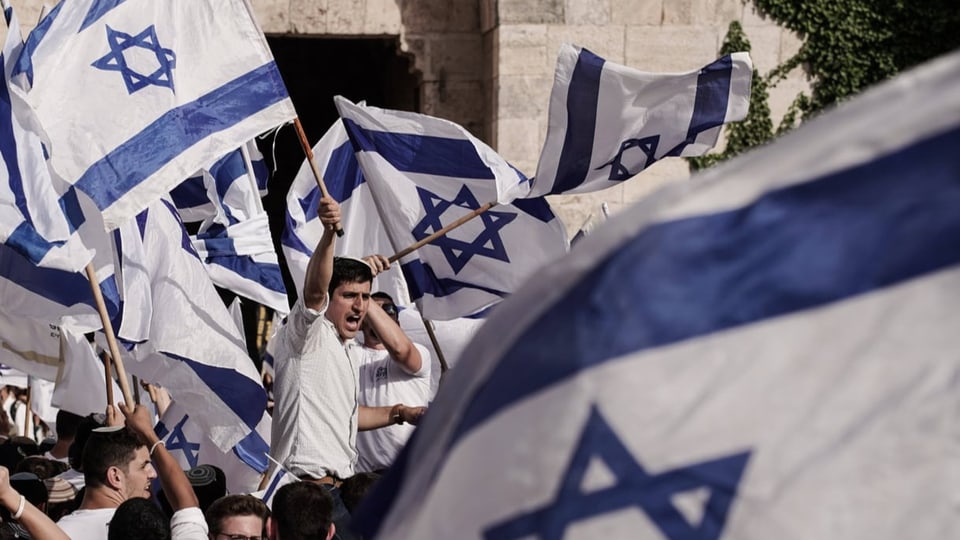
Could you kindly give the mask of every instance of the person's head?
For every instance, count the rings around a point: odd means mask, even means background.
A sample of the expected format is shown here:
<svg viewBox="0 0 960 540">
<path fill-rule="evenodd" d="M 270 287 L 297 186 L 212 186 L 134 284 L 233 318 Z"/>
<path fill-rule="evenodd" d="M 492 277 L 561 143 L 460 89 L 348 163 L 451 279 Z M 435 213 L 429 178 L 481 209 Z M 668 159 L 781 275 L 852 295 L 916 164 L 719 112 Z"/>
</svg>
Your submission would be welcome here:
<svg viewBox="0 0 960 540">
<path fill-rule="evenodd" d="M 215 502 L 227 494 L 226 477 L 224 471 L 218 467 L 208 464 L 201 464 L 186 471 L 185 473 L 198 500 L 198 506 L 203 513 Z M 164 490 L 160 489 L 156 494 L 156 498 L 163 510 L 172 517 L 174 511 L 167 498 Z"/>
<path fill-rule="evenodd" d="M 102 423 L 92 414 L 82 418 L 78 425 L 73 441 L 68 450 L 68 455 L 70 466 L 75 470 L 83 472 L 82 458 L 84 447 L 93 430 L 102 426 Z"/>
<path fill-rule="evenodd" d="M 396 304 L 390 295 L 384 292 L 376 292 L 371 295 L 371 301 L 376 302 L 399 326 L 399 313 Z M 375 348 L 381 344 L 381 340 L 369 322 L 365 320 L 363 327 L 364 344 L 371 348 Z"/>
<path fill-rule="evenodd" d="M 324 487 L 315 483 L 303 481 L 285 485 L 278 489 L 274 497 L 272 507 L 273 512 L 268 521 L 269 540 L 294 540 L 331 539 L 336 531 L 333 522 L 333 500 Z"/>
<path fill-rule="evenodd" d="M 55 427 L 58 441 L 71 441 L 75 438 L 79 426 L 84 417 L 78 415 L 62 409 L 57 412 Z"/>
<path fill-rule="evenodd" d="M 171 532 L 169 519 L 163 513 L 153 502 L 142 498 L 133 498 L 125 501 L 117 508 L 109 523 L 108 540 L 125 540 L 129 539 L 148 540 L 171 540 Z"/>
<path fill-rule="evenodd" d="M 235 494 L 222 497 L 214 502 L 205 512 L 205 517 L 209 530 L 209 539 L 214 540 L 226 540 L 233 536 L 255 537 L 263 536 L 266 526 L 266 522 L 270 512 L 265 503 L 258 498 L 250 495 Z"/>
<path fill-rule="evenodd" d="M 342 340 L 351 339 L 360 331 L 362 322 L 365 315 L 370 296 L 370 292 L 373 276 L 371 268 L 364 261 L 343 257 L 335 257 L 333 267 L 333 271 L 328 289 L 328 303 L 325 313 L 326 318 L 331 321 Z"/>
<path fill-rule="evenodd" d="M 381 476 L 380 474 L 372 472 L 358 473 L 344 480 L 340 488 L 341 498 L 349 513 L 353 513 L 372 487 Z"/>
<path fill-rule="evenodd" d="M 150 498 L 151 494 L 150 487 L 151 481 L 158 476 L 150 460 L 149 452 L 145 441 L 136 432 L 124 427 L 118 428 L 100 428 L 92 432 L 83 451 L 82 463 L 86 486 L 89 489 L 101 489 L 113 492 L 121 496 L 121 501 L 133 498 Z"/>
<path fill-rule="evenodd" d="M 54 477 L 66 471 L 67 467 L 65 463 L 50 460 L 40 456 L 26 456 L 16 467 L 15 472 L 28 472 L 33 474 L 42 480 Z"/>
</svg>

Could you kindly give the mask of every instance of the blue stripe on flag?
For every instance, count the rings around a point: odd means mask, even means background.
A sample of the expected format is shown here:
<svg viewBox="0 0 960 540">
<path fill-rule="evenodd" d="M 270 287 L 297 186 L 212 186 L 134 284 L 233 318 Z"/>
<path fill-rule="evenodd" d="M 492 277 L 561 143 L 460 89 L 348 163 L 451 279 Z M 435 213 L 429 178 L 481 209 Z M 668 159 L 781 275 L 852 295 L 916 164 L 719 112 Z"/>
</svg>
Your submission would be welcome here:
<svg viewBox="0 0 960 540">
<path fill-rule="evenodd" d="M 553 213 L 546 199 L 541 197 L 526 199 L 520 198 L 512 200 L 511 204 L 519 210 L 539 220 L 544 223 L 548 223 L 556 218 Z"/>
<path fill-rule="evenodd" d="M 324 174 L 324 180 L 329 193 L 336 200 L 341 203 L 347 200 L 352 194 L 365 180 L 353 150 L 352 144 L 345 142 L 331 152 Z M 319 188 L 312 189 L 310 195 L 317 197 L 311 200 L 309 209 L 304 205 L 304 211 L 307 221 L 317 217 L 317 205 L 319 198 Z"/>
<path fill-rule="evenodd" d="M 667 152 L 661 157 L 672 156 L 679 156 L 685 147 L 695 142 L 699 134 L 713 128 L 724 124 L 727 112 L 731 83 L 733 62 L 731 56 L 727 55 L 718 59 L 701 70 L 698 77 L 697 88 L 691 120 L 685 140 Z"/>
<path fill-rule="evenodd" d="M 270 463 L 267 457 L 270 448 L 268 443 L 262 438 L 255 428 L 234 447 L 233 452 L 238 458 L 253 469 L 262 474 L 268 470 Z"/>
<path fill-rule="evenodd" d="M 176 207 L 182 209 L 186 209 L 193 208 L 210 203 L 203 181 L 203 175 L 189 177 L 170 191 L 170 196 Z"/>
<path fill-rule="evenodd" d="M 258 262 L 249 256 L 212 256 L 207 258 L 207 264 L 213 264 L 223 267 L 244 278 L 255 282 L 272 291 L 286 294 L 281 272 L 279 265 L 270 263 Z"/>
<path fill-rule="evenodd" d="M 348 133 L 356 151 L 377 152 L 392 166 L 400 171 L 420 174 L 472 179 L 496 179 L 495 175 L 479 156 L 476 149 L 469 140 L 423 135 L 376 131 L 363 128 L 351 119 L 343 118 L 343 124 Z"/>
<path fill-rule="evenodd" d="M 285 226 L 281 236 L 281 244 L 296 251 L 304 254 L 308 257 L 312 255 L 313 251 L 312 249 L 306 246 L 294 232 L 296 225 L 294 218 L 287 212 L 285 215 Z"/>
<path fill-rule="evenodd" d="M 168 352 L 160 351 L 166 356 L 182 362 L 193 370 L 204 384 L 240 418 L 243 423 L 255 431 L 257 425 L 262 417 L 267 401 L 267 397 L 262 385 L 231 368 L 213 366 Z"/>
<path fill-rule="evenodd" d="M 770 192 L 746 207 L 653 225 L 615 251 L 554 304 L 561 309 L 550 309 L 510 348 L 466 410 L 453 442 L 506 406 L 589 367 L 633 353 L 833 303 L 960 264 L 960 162 L 952 157 L 960 144 L 960 129 L 955 129 L 869 162 L 810 182 Z M 568 305 L 595 306 L 574 311 L 561 308 Z"/>
<path fill-rule="evenodd" d="M 283 469 L 278 469 L 264 493 L 262 500 L 265 501 L 269 501 L 273 496 L 278 487 L 281 480 L 287 473 L 287 471 Z"/>
<path fill-rule="evenodd" d="M 85 221 L 85 217 L 79 201 L 77 191 L 72 186 L 60 197 L 59 204 L 67 219 L 71 233 L 77 230 Z"/>
<path fill-rule="evenodd" d="M 90 8 L 82 23 L 78 32 L 79 33 L 98 20 L 107 13 L 126 0 L 96 0 Z"/>
<path fill-rule="evenodd" d="M 476 289 L 503 298 L 507 297 L 509 293 L 498 290 L 448 278 L 438 278 L 430 265 L 423 263 L 419 258 L 401 265 L 401 270 L 408 285 L 410 298 L 416 300 L 428 294 L 438 298 L 454 294 L 463 289 Z"/>
<path fill-rule="evenodd" d="M 95 308 L 88 280 L 84 274 L 39 267 L 32 263 L 16 250 L 6 244 L 0 243 L 0 276 L 33 293 L 65 306 L 84 304 Z M 100 283 L 109 312 L 114 313 L 119 300 L 119 293 L 112 275 Z"/>
<path fill-rule="evenodd" d="M 29 84 L 32 86 L 33 82 L 33 68 L 32 59 L 34 52 L 49 30 L 59 14 L 64 2 L 59 2 L 37 25 L 28 35 L 23 45 L 20 56 L 16 60 L 10 76 L 11 79 L 21 73 L 26 73 Z"/>
<path fill-rule="evenodd" d="M 551 193 L 561 193 L 577 187 L 584 182 L 589 171 L 595 135 L 597 108 L 599 104 L 599 89 L 604 60 L 585 48 L 580 53 L 568 88 L 567 101 L 567 124 L 563 146 L 559 157 L 555 181 Z"/>
<path fill-rule="evenodd" d="M 178 155 L 212 134 L 225 130 L 254 114 L 288 97 L 281 77 L 274 62 L 270 62 L 223 85 L 194 101 L 167 112 L 149 126 L 90 166 L 76 183 L 77 187 L 89 195 L 101 210 L 108 208 L 125 194 Z M 157 145 L 156 141 L 164 141 L 169 144 Z"/>
<path fill-rule="evenodd" d="M 238 149 L 228 154 L 219 160 L 210 167 L 209 171 L 214 180 L 217 193 L 222 202 L 230 188 L 236 181 L 244 181 L 247 174 L 247 168 L 241 151 Z M 229 224 L 234 225 L 240 221 L 235 218 L 227 205 L 221 204 Z"/>
</svg>

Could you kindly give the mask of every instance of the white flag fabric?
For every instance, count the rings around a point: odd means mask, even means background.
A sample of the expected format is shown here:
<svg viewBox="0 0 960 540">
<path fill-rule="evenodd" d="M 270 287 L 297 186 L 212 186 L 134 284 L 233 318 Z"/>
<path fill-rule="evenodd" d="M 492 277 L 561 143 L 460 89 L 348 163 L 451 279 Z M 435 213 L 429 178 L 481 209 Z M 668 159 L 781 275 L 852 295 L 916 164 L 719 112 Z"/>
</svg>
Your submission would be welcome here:
<svg viewBox="0 0 960 540">
<path fill-rule="evenodd" d="M 337 120 L 313 148 L 314 156 L 328 192 L 341 206 L 341 222 L 345 235 L 335 243 L 335 255 L 361 257 L 374 254 L 389 256 L 398 251 L 392 244 L 379 218 L 369 184 L 364 177 L 341 120 Z M 305 159 L 289 190 L 286 202 L 285 227 L 280 241 L 298 296 L 302 295 L 302 290 L 308 262 L 323 233 L 323 226 L 317 215 L 320 191 L 309 163 Z M 409 303 L 409 294 L 398 264 L 374 278 L 373 290 L 389 293 L 400 304 Z"/>
<path fill-rule="evenodd" d="M 212 174 L 210 170 L 204 169 L 193 175 L 170 191 L 170 197 L 184 222 L 200 222 L 216 215 L 216 209 L 208 193 L 205 178 Z M 253 173 L 256 180 L 260 196 L 263 197 L 267 195 L 267 184 L 269 173 L 262 154 L 252 139 L 243 146 L 250 158 Z"/>
<path fill-rule="evenodd" d="M 202 410 L 192 412 L 183 408 L 175 400 L 168 408 L 155 428 L 158 437 L 165 442 L 165 446 L 185 471 L 202 464 L 214 465 L 224 471 L 228 493 L 248 493 L 258 488 L 263 474 L 267 469 L 269 463 L 265 455 L 269 452 L 270 422 L 268 417 L 245 439 L 234 449 L 224 451 L 220 449 L 208 438 L 204 429 L 196 419 L 204 414 Z"/>
<path fill-rule="evenodd" d="M 272 511 L 272 503 L 277 491 L 280 488 L 288 484 L 300 481 L 295 475 L 280 467 L 275 467 L 269 479 L 266 484 L 266 488 L 249 494 L 261 499 Z"/>
<path fill-rule="evenodd" d="M 248 355 L 241 335 L 204 269 L 171 203 L 163 200 L 146 211 L 142 229 L 144 250 L 151 257 L 142 263 L 151 273 L 152 316 L 150 320 L 149 339 L 134 348 L 126 366 L 128 371 L 146 381 L 163 386 L 184 409 L 191 411 L 210 439 L 222 450 L 229 450 L 252 433 L 265 415 L 266 395 L 255 367 Z M 128 299 L 125 309 L 135 300 Z"/>
<path fill-rule="evenodd" d="M 701 155 L 714 146 L 724 123 L 741 120 L 748 112 L 753 63 L 746 52 L 727 55 L 700 69 L 685 73 L 664 74 L 643 72 L 605 60 L 589 51 L 564 44 L 559 52 L 554 84 L 550 98 L 547 134 L 529 196 L 541 196 L 549 194 L 591 192 L 618 185 L 664 157 Z"/>
<path fill-rule="evenodd" d="M 377 210 L 393 246 L 406 248 L 483 205 L 500 200 L 512 201 L 518 190 L 526 190 L 527 179 L 498 155 L 458 126 L 447 121 L 418 114 L 359 106 L 337 96 L 335 101 L 375 203 L 364 215 L 372 217 Z M 400 260 L 411 298 L 427 319 L 445 320 L 470 315 L 498 302 L 511 293 L 533 272 L 566 252 L 567 243 L 563 227 L 543 198 L 515 200 L 513 204 L 494 207 Z"/>
<path fill-rule="evenodd" d="M 58 327 L 54 324 L 12 314 L 0 308 L 0 363 L 13 367 L 25 373 L 51 381 L 55 380 L 60 366 L 60 344 Z"/>
<path fill-rule="evenodd" d="M 276 251 L 273 244 L 267 215 L 261 202 L 255 170 L 248 148 L 249 144 L 232 152 L 215 162 L 204 174 L 206 196 L 212 203 L 215 212 L 203 221 L 192 241 L 215 284 L 285 315 L 289 312 L 289 305 Z"/>
<path fill-rule="evenodd" d="M 65 328 L 60 330 L 60 338 L 63 344 L 63 358 L 62 369 L 57 373 L 55 386 L 51 400 L 53 405 L 83 417 L 92 413 L 104 413 L 107 404 L 105 382 L 104 363 L 97 357 L 93 344 L 89 343 L 83 334 Z M 112 382 L 115 402 L 122 400 L 122 393 L 116 382 Z"/>
<path fill-rule="evenodd" d="M 380 538 L 721 538 L 742 539 L 809 538 L 882 539 L 951 537 L 959 526 L 955 502 L 958 435 L 960 314 L 953 301 L 960 291 L 960 159 L 960 93 L 943 91 L 960 86 L 960 53 L 954 53 L 854 99 L 766 146 L 684 183 L 671 185 L 611 220 L 494 311 L 443 388 L 412 439 L 357 518 L 364 536 Z"/>
<path fill-rule="evenodd" d="M 5 44 L 1 56 L 4 73 L 4 83 L 0 88 L 0 241 L 18 251 L 34 264 L 71 271 L 82 269 L 93 256 L 73 233 L 83 220 L 75 192 L 69 189 L 62 198 L 56 190 L 48 168 L 39 136 L 26 125 L 22 118 L 33 114 L 11 89 L 9 78 L 22 47 L 19 24 L 12 8 L 4 0 L 2 4 L 8 27 Z"/>
<path fill-rule="evenodd" d="M 141 211 L 208 163 L 247 142 L 260 133 L 294 118 L 296 114 L 264 37 L 245 0 L 201 0 L 162 2 L 147 0 L 77 0 L 58 4 L 29 35 L 14 72 L 47 135 L 52 167 L 68 182 L 89 195 L 103 212 L 106 225 L 112 229 Z"/>
</svg>

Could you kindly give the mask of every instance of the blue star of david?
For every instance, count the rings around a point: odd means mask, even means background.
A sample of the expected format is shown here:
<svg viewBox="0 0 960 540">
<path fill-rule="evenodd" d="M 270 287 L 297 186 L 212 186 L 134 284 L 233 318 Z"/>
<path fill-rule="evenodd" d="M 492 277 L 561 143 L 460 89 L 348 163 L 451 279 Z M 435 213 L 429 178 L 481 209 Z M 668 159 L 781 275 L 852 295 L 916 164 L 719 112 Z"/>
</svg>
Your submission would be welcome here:
<svg viewBox="0 0 960 540">
<path fill-rule="evenodd" d="M 107 39 L 110 49 L 109 53 L 95 61 L 92 66 L 102 70 L 120 72 L 129 94 L 151 85 L 167 87 L 174 91 L 173 70 L 176 66 L 176 55 L 172 50 L 160 46 L 156 33 L 154 25 L 151 25 L 135 36 L 114 30 L 106 25 Z M 126 50 L 136 47 L 145 49 L 153 53 L 159 66 L 151 73 L 147 74 L 139 73 L 130 67 L 124 54 Z"/>
<path fill-rule="evenodd" d="M 668 540 L 717 540 L 720 536 L 750 453 L 745 452 L 656 474 L 649 474 L 637 461 L 594 406 L 587 422 L 576 450 L 555 499 L 544 507 L 494 525 L 484 531 L 484 539 L 511 540 L 536 535 L 545 540 L 561 539 L 570 524 L 600 515 L 631 507 L 641 508 Z M 671 496 L 703 487 L 711 490 L 700 524 L 691 524 L 671 502 Z M 595 456 L 602 460 L 616 478 L 614 485 L 587 494 L 582 491 L 581 486 L 591 458 Z"/>
<path fill-rule="evenodd" d="M 488 210 L 478 216 L 485 228 L 472 242 L 468 242 L 452 238 L 448 235 L 444 235 L 430 243 L 439 247 L 456 275 L 475 256 L 483 256 L 502 261 L 510 262 L 498 231 L 518 217 L 512 213 Z M 426 214 L 411 232 L 416 240 L 422 240 L 434 232 L 443 228 L 442 217 L 445 211 L 452 206 L 457 206 L 471 211 L 480 208 L 480 204 L 470 190 L 464 185 L 452 201 L 448 201 L 418 186 L 417 190 Z"/>
<path fill-rule="evenodd" d="M 627 139 L 621 143 L 619 151 L 611 160 L 596 168 L 598 170 L 610 166 L 609 180 L 614 181 L 621 181 L 629 179 L 642 169 L 648 167 L 657 161 L 656 154 L 660 138 L 659 134 L 641 138 Z M 624 152 L 632 148 L 637 148 L 645 155 L 646 159 L 644 166 L 636 171 L 629 170 L 622 162 Z"/>
<path fill-rule="evenodd" d="M 181 421 L 175 425 L 165 445 L 168 451 L 182 450 L 191 468 L 196 467 L 198 463 L 198 457 L 200 444 L 189 442 L 183 431 L 183 426 L 189 420 L 189 415 L 185 415 Z"/>
</svg>

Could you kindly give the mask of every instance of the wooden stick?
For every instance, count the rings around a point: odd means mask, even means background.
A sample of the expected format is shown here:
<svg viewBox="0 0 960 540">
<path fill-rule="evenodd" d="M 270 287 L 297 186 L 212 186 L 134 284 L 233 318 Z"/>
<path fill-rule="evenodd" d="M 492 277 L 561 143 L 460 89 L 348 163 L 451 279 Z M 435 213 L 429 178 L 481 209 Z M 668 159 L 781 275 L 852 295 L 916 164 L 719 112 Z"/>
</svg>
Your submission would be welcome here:
<svg viewBox="0 0 960 540">
<path fill-rule="evenodd" d="M 329 193 L 324 183 L 322 176 L 314 159 L 314 155 L 298 117 L 294 119 L 294 124 L 300 143 L 309 163 L 320 191 L 323 197 L 329 197 Z M 342 237 L 344 232 L 340 223 L 334 224 L 334 229 L 338 237 Z"/>
<path fill-rule="evenodd" d="M 108 343 L 110 356 L 113 360 L 117 373 L 122 394 L 127 408 L 132 411 L 135 407 L 129 387 L 128 380 L 113 330 L 92 262 L 87 264 L 85 270 L 97 307 Z M 110 378 L 107 376 L 107 384 L 110 388 Z M 108 391 L 108 396 L 112 393 L 112 389 Z"/>
<path fill-rule="evenodd" d="M 115 400 L 113 390 L 113 386 L 112 363 L 109 355 L 104 351 L 102 354 L 101 359 L 104 365 L 105 379 L 106 385 L 107 403 L 112 406 L 115 404 Z"/>
<path fill-rule="evenodd" d="M 466 215 L 445 226 L 427 237 L 400 251 L 393 255 L 388 259 L 390 263 L 394 262 L 436 239 L 496 206 L 498 203 L 494 201 L 485 204 Z"/>
<path fill-rule="evenodd" d="M 30 386 L 30 376 L 27 377 L 28 382 L 26 392 L 27 396 L 26 403 L 26 411 L 24 419 L 23 430 L 20 436 L 27 437 L 31 430 L 31 426 L 33 422 L 32 401 L 32 390 Z"/>
<path fill-rule="evenodd" d="M 441 376 L 448 371 L 448 366 L 433 327 L 432 321 L 425 319 L 421 313 L 421 318 L 425 327 L 431 342 L 438 356 L 438 358 L 441 368 Z"/>
<path fill-rule="evenodd" d="M 136 405 L 140 405 L 141 403 L 140 388 L 138 376 L 134 375 L 132 376 L 133 384 L 134 400 Z"/>
</svg>

